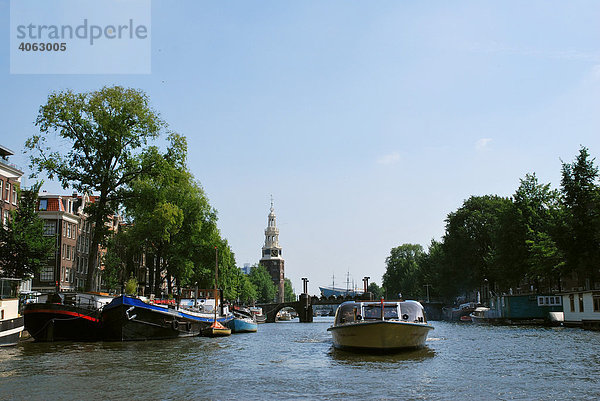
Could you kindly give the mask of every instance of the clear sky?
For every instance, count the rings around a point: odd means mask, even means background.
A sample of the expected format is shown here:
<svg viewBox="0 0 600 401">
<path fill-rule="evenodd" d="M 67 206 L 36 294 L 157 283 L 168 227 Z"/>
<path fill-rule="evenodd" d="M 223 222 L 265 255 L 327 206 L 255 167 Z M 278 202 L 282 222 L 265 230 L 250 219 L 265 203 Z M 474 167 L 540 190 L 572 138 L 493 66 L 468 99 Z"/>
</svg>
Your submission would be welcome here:
<svg viewBox="0 0 600 401">
<path fill-rule="evenodd" d="M 334 273 L 338 284 L 344 285 L 347 271 L 360 287 L 363 275 L 380 284 L 390 249 L 406 242 L 426 245 L 443 234 L 446 215 L 458 208 L 469 195 L 496 194 L 509 197 L 527 172 L 536 172 L 541 181 L 559 186 L 561 161 L 573 161 L 581 144 L 588 147 L 593 156 L 600 155 L 600 3 L 588 1 L 469 2 L 353 1 L 151 1 L 151 75 L 10 75 L 9 63 L 9 0 L 0 0 L 0 25 L 5 38 L 0 41 L 0 143 L 18 153 L 11 160 L 27 171 L 27 157 L 21 154 L 25 139 L 38 131 L 33 124 L 39 107 L 53 90 L 88 91 L 115 84 L 143 89 L 172 130 L 188 137 L 190 169 L 203 186 L 213 206 L 219 211 L 219 228 L 235 252 L 238 265 L 259 261 L 271 194 L 274 198 L 286 271 L 297 292 L 302 289 L 301 277 L 309 277 L 309 292 L 317 294 L 319 285 L 330 285 Z M 58 185 L 47 181 L 44 188 L 57 193 Z"/>
</svg>

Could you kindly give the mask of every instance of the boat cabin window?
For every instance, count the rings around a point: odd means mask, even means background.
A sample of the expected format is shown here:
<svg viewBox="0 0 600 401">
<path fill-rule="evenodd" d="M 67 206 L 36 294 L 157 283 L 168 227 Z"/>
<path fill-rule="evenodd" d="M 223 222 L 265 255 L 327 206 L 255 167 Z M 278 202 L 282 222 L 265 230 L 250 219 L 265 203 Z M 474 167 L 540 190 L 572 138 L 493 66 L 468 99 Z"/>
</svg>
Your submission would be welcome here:
<svg viewBox="0 0 600 401">
<path fill-rule="evenodd" d="M 381 305 L 365 305 L 363 309 L 365 319 L 381 319 Z M 398 319 L 398 310 L 396 304 L 392 305 L 384 305 L 384 319 L 388 320 L 393 319 Z"/>
<path fill-rule="evenodd" d="M 335 324 L 342 324 L 351 323 L 359 320 L 363 317 L 359 317 L 360 313 L 359 306 L 353 302 L 347 302 L 349 303 L 344 303 L 340 305 L 336 314 Z"/>
<path fill-rule="evenodd" d="M 17 297 L 17 291 L 20 284 L 20 280 L 12 279 L 0 279 L 0 299 L 15 298 Z"/>
</svg>

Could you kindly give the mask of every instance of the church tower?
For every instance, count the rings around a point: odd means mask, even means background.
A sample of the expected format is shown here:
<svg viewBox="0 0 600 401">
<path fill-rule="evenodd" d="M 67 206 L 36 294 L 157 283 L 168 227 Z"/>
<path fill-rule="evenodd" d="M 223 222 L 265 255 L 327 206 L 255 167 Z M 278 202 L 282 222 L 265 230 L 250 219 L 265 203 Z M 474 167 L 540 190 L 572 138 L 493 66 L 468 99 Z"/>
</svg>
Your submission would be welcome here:
<svg viewBox="0 0 600 401">
<path fill-rule="evenodd" d="M 267 269 L 278 291 L 277 298 L 277 302 L 284 302 L 284 260 L 282 257 L 282 249 L 279 244 L 278 238 L 279 234 L 279 230 L 276 225 L 276 216 L 274 210 L 272 197 L 270 212 L 268 216 L 268 225 L 265 231 L 265 242 L 262 248 L 262 256 L 259 263 Z"/>
</svg>

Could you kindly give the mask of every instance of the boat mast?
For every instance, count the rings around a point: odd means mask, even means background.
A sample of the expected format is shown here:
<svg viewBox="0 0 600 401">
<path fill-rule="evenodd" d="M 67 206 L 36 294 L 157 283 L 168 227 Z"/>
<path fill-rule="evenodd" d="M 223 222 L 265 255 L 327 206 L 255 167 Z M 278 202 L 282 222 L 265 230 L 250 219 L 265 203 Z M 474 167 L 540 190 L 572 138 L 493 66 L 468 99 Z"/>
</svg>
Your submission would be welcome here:
<svg viewBox="0 0 600 401">
<path fill-rule="evenodd" d="M 215 282 L 214 297 L 215 301 L 214 310 L 214 323 L 218 322 L 217 321 L 217 317 L 218 295 L 218 249 L 216 245 L 215 247 Z"/>
</svg>

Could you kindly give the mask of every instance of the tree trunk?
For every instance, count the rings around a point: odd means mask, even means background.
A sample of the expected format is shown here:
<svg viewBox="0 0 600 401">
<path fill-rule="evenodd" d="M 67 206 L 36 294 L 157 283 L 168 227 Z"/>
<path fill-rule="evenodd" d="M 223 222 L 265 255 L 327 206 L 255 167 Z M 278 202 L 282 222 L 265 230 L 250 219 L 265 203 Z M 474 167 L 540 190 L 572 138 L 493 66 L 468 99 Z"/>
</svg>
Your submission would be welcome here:
<svg viewBox="0 0 600 401">
<path fill-rule="evenodd" d="M 93 291 L 93 286 L 94 276 L 96 272 L 97 267 L 98 253 L 99 244 L 101 243 L 104 220 L 102 214 L 97 212 L 95 218 L 92 229 L 93 233 L 88 256 L 88 269 L 86 279 L 85 287 L 85 291 Z"/>
<path fill-rule="evenodd" d="M 161 293 L 160 287 L 162 283 L 161 276 L 161 272 L 162 268 L 161 263 L 161 253 L 162 251 L 160 247 L 157 250 L 155 257 L 155 275 L 154 286 L 155 296 L 156 296 L 160 297 Z"/>
<path fill-rule="evenodd" d="M 149 272 L 148 277 L 149 282 L 147 284 L 149 289 L 150 295 L 154 294 L 155 295 L 154 291 L 155 275 L 154 277 L 155 271 L 155 255 L 151 254 L 148 254 L 149 258 L 147 258 L 147 263 L 149 260 L 148 268 Z"/>
<path fill-rule="evenodd" d="M 169 270 L 167 267 L 167 277 L 166 275 L 167 280 L 167 284 L 168 294 L 172 295 L 173 294 L 173 290 L 172 285 L 173 287 L 172 278 Z"/>
</svg>

